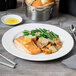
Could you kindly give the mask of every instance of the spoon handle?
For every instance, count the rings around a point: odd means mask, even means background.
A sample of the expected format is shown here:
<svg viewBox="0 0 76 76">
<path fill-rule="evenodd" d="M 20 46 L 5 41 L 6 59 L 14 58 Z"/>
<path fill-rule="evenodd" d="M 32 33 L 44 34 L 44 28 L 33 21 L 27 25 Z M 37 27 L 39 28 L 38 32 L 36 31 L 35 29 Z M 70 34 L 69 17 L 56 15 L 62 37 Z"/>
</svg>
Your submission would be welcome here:
<svg viewBox="0 0 76 76">
<path fill-rule="evenodd" d="M 15 65 L 11 65 L 0 61 L 0 64 L 7 66 L 11 68 L 15 68 Z"/>
<path fill-rule="evenodd" d="M 76 35 L 73 33 L 72 33 L 75 41 L 76 43 Z"/>
<path fill-rule="evenodd" d="M 1 54 L 0 55 L 0 56 L 6 60 L 14 65 L 16 65 L 16 63 L 7 58 Z"/>
</svg>

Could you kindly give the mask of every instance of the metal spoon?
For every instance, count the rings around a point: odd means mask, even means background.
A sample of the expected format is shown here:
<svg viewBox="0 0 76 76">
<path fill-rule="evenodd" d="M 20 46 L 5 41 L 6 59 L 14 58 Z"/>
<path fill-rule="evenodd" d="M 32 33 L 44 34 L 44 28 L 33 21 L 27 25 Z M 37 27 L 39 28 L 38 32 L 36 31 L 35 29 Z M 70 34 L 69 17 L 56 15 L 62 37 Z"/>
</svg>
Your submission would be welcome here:
<svg viewBox="0 0 76 76">
<path fill-rule="evenodd" d="M 4 62 L 1 62 L 0 60 L 0 64 L 2 64 L 11 68 L 15 68 L 16 64 L 16 63 L 7 58 L 1 54 L 0 55 L 0 56 L 12 64 L 13 65 L 8 64 Z"/>
<path fill-rule="evenodd" d="M 76 29 L 74 25 L 70 25 L 70 31 L 73 35 L 75 41 L 76 41 L 76 37 L 75 33 Z"/>
</svg>

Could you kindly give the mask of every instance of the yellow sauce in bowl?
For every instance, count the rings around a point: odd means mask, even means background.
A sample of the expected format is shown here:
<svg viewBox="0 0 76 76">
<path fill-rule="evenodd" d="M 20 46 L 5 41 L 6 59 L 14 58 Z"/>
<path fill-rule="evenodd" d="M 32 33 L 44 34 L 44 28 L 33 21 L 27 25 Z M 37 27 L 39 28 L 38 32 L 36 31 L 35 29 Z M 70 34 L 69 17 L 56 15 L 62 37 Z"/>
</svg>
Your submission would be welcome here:
<svg viewBox="0 0 76 76">
<path fill-rule="evenodd" d="M 14 18 L 7 18 L 6 20 L 5 18 L 5 23 L 8 24 L 16 24 L 20 21 L 18 19 Z"/>
</svg>

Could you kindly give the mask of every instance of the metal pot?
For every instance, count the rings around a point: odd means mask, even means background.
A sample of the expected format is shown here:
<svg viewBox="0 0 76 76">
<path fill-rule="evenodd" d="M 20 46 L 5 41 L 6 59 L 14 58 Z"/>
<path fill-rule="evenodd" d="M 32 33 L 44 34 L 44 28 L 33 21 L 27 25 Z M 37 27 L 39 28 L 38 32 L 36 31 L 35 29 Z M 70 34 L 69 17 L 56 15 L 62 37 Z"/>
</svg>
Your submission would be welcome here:
<svg viewBox="0 0 76 76">
<path fill-rule="evenodd" d="M 28 5 L 25 3 L 26 7 L 26 17 L 27 17 L 32 20 L 40 21 L 40 20 L 44 21 L 42 20 L 49 20 L 51 17 L 53 12 L 54 6 L 55 4 L 47 7 L 45 8 L 41 8 L 35 7 Z"/>
</svg>

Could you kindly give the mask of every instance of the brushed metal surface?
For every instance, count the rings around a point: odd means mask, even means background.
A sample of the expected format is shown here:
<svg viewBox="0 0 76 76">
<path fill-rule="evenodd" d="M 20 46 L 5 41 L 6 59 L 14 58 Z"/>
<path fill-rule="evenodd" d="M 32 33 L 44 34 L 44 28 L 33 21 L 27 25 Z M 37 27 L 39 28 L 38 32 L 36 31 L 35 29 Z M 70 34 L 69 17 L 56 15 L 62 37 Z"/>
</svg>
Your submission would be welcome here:
<svg viewBox="0 0 76 76">
<path fill-rule="evenodd" d="M 48 20 L 51 18 L 55 4 L 51 6 L 44 8 L 39 8 L 35 7 L 25 4 L 26 9 L 25 7 L 26 12 L 26 16 L 30 19 L 33 20 L 40 21 L 43 20 L 41 21 Z"/>
</svg>

